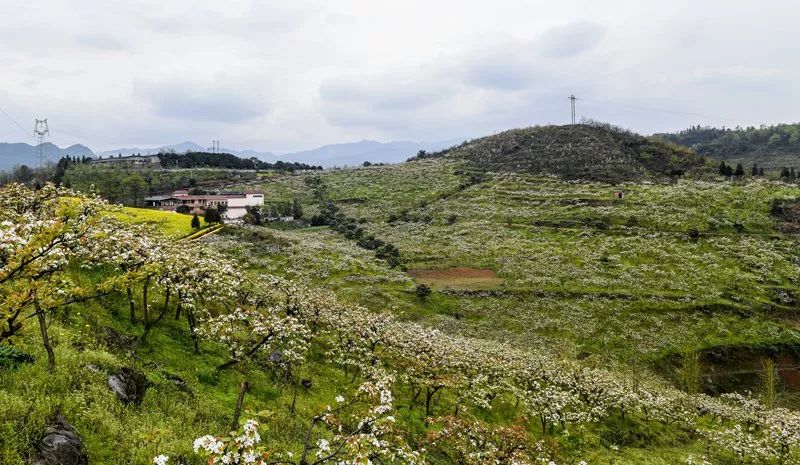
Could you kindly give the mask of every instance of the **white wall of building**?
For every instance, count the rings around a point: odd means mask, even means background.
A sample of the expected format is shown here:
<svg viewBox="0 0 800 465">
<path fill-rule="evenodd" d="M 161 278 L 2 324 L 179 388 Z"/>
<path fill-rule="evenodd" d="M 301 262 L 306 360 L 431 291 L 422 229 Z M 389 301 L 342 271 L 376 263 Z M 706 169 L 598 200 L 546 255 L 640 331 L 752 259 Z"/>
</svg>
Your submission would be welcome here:
<svg viewBox="0 0 800 465">
<path fill-rule="evenodd" d="M 227 203 L 228 208 L 224 214 L 225 219 L 241 219 L 246 213 L 245 207 L 250 206 L 259 206 L 263 205 L 264 198 L 263 194 L 254 194 L 248 193 L 242 198 L 228 198 Z"/>
</svg>

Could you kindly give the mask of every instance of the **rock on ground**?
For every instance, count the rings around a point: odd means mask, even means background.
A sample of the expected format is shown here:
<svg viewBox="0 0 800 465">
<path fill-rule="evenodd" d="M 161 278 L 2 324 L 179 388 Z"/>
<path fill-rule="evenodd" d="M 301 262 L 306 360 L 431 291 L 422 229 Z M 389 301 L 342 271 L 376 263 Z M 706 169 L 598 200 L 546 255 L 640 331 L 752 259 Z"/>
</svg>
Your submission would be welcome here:
<svg viewBox="0 0 800 465">
<path fill-rule="evenodd" d="M 77 433 L 61 413 L 57 413 L 50 422 L 45 430 L 45 435 L 36 447 L 38 451 L 37 458 L 33 461 L 33 465 L 88 465 L 88 457 L 83 449 L 82 441 Z"/>
<path fill-rule="evenodd" d="M 149 388 L 150 384 L 145 375 L 142 371 L 126 367 L 124 367 L 116 373 L 108 376 L 108 386 L 125 405 L 132 404 L 139 405 L 143 401 L 146 390 Z"/>
</svg>

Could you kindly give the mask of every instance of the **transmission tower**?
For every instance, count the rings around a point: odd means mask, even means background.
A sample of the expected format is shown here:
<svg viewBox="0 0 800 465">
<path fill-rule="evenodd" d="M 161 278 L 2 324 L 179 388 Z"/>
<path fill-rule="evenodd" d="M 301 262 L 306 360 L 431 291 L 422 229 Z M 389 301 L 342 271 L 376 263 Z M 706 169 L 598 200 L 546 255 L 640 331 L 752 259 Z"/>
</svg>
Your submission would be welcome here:
<svg viewBox="0 0 800 465">
<path fill-rule="evenodd" d="M 571 104 L 571 124 L 575 126 L 576 120 L 576 103 L 577 97 L 573 94 L 572 94 L 567 98 L 570 100 Z"/>
<path fill-rule="evenodd" d="M 212 140 L 212 145 L 209 149 L 210 152 L 213 153 L 219 153 L 219 140 Z"/>
<path fill-rule="evenodd" d="M 44 145 L 46 138 L 49 134 L 49 129 L 47 120 L 46 118 L 41 120 L 36 118 L 35 122 L 34 135 L 36 139 L 38 156 L 39 160 L 39 167 L 42 167 L 44 164 Z"/>
</svg>

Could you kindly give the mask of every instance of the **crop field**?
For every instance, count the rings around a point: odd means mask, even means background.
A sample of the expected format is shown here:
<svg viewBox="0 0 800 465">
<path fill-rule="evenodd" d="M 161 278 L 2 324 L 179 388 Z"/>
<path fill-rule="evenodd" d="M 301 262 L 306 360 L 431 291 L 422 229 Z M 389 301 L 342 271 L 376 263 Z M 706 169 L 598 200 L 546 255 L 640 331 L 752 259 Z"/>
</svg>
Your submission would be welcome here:
<svg viewBox="0 0 800 465">
<path fill-rule="evenodd" d="M 174 212 L 128 207 L 123 207 L 120 212 L 114 212 L 114 216 L 124 222 L 134 224 L 146 224 L 151 225 L 156 229 L 168 236 L 178 238 L 190 235 L 194 231 L 191 227 L 191 222 L 192 216 Z M 201 228 L 206 226 L 204 219 L 200 216 Z"/>
<path fill-rule="evenodd" d="M 450 268 L 446 269 L 423 269 L 409 270 L 409 274 L 418 282 L 429 284 L 436 288 L 453 289 L 482 290 L 487 290 L 496 288 L 502 285 L 502 281 L 493 270 L 485 269 L 461 268 Z"/>
<path fill-rule="evenodd" d="M 595 357 L 599 363 L 659 365 L 659 361 L 688 350 L 700 351 L 740 344 L 756 347 L 799 343 L 795 317 L 800 274 L 796 239 L 777 233 L 770 211 L 773 200 L 800 197 L 798 187 L 764 180 L 742 183 L 688 180 L 671 184 L 570 182 L 548 177 L 513 173 L 487 174 L 481 183 L 464 186 L 468 171 L 456 161 L 427 160 L 395 166 L 329 171 L 322 175 L 328 199 L 373 235 L 399 248 L 407 275 L 389 269 L 368 252 L 330 230 L 278 233 L 291 243 L 292 273 L 313 275 L 315 280 L 362 304 L 390 309 L 448 332 L 505 341 L 516 346 L 554 351 L 568 357 Z M 277 201 L 300 197 L 314 211 L 316 198 L 301 176 L 276 177 L 261 187 Z M 490 270 L 487 281 L 460 278 L 443 270 L 464 268 Z M 433 286 L 436 292 L 424 301 L 415 297 L 410 279 Z M 624 192 L 623 199 L 613 198 L 616 191 Z M 353 285 L 369 282 L 367 289 Z"/>
</svg>

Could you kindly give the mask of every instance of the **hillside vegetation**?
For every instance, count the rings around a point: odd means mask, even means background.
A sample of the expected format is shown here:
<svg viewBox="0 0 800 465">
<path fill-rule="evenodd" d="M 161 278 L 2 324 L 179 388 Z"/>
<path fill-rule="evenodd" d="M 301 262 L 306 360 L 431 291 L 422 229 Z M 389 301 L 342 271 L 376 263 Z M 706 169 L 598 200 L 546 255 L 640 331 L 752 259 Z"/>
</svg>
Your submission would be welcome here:
<svg viewBox="0 0 800 465">
<path fill-rule="evenodd" d="M 682 147 L 648 138 L 604 124 L 588 123 L 570 126 L 545 126 L 511 130 L 474 140 L 439 153 L 449 158 L 467 160 L 474 168 L 482 171 L 517 172 L 558 175 L 568 179 L 579 179 L 612 182 L 627 180 L 656 179 L 682 175 L 705 165 L 705 159 Z"/>
<path fill-rule="evenodd" d="M 393 464 L 398 465 L 670 464 L 689 463 L 786 465 L 800 461 L 800 322 L 800 259 L 795 231 L 800 230 L 799 186 L 752 176 L 675 178 L 674 168 L 705 169 L 701 159 L 689 152 L 675 163 L 646 163 L 645 152 L 666 155 L 675 149 L 607 128 L 582 126 L 556 129 L 586 145 L 555 140 L 551 160 L 583 160 L 580 170 L 589 169 L 590 146 L 611 147 L 602 182 L 555 171 L 563 164 L 529 164 L 530 154 L 553 129 L 523 129 L 468 143 L 443 154 L 398 165 L 314 172 L 278 173 L 242 181 L 249 190 L 262 189 L 268 205 L 301 205 L 293 221 L 242 226 L 226 225 L 209 235 L 188 236 L 190 217 L 115 207 L 97 198 L 50 185 L 37 190 L 13 184 L 0 188 L 0 318 L 0 464 L 29 464 L 46 449 L 55 418 L 67 419 L 82 438 L 82 453 L 93 463 L 171 464 L 240 463 L 303 465 Z M 528 143 L 512 152 L 501 147 L 512 140 Z"/>
<path fill-rule="evenodd" d="M 775 126 L 720 128 L 696 126 L 676 133 L 658 134 L 657 136 L 667 141 L 690 148 L 699 154 L 722 160 L 749 165 L 753 163 L 771 170 L 778 170 L 784 167 L 800 167 L 800 124 L 781 124 Z"/>
</svg>

